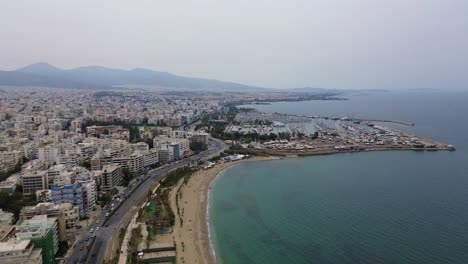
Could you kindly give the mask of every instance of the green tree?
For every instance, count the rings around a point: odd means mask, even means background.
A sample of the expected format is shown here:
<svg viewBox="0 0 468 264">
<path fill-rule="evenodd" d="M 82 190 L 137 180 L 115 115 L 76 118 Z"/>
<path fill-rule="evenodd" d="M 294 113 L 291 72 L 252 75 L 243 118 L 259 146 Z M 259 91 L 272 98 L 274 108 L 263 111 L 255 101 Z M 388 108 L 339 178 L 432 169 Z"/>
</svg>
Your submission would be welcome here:
<svg viewBox="0 0 468 264">
<path fill-rule="evenodd" d="M 123 168 L 122 170 L 123 176 L 123 186 L 127 187 L 129 184 L 131 180 L 135 178 L 135 174 L 132 172 L 127 168 Z"/>
<path fill-rule="evenodd" d="M 311 138 L 313 139 L 317 139 L 319 135 L 317 131 L 316 131 Z"/>
<path fill-rule="evenodd" d="M 199 153 L 199 152 L 207 150 L 208 148 L 207 144 L 206 144 L 202 142 L 191 142 L 189 146 L 191 148 L 189 149 L 195 152 L 195 153 Z"/>
</svg>

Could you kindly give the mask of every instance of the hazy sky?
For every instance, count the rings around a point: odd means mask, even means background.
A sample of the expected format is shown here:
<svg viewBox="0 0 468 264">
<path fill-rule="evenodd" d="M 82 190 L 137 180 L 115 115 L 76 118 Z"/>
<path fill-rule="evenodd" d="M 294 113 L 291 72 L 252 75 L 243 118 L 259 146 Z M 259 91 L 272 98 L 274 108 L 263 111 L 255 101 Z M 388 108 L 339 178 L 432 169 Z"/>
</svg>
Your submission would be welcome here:
<svg viewBox="0 0 468 264">
<path fill-rule="evenodd" d="M 459 88 L 468 88 L 468 0 L 286 0 L 282 1 L 266 0 L 126 0 L 78 0 L 0 0 L 0 69 L 10 70 L 35 62 L 48 62 L 56 66 L 68 68 L 80 66 L 97 65 L 128 69 L 142 67 L 188 76 L 210 78 L 276 88 L 300 87 L 307 86 L 329 88 Z"/>
</svg>

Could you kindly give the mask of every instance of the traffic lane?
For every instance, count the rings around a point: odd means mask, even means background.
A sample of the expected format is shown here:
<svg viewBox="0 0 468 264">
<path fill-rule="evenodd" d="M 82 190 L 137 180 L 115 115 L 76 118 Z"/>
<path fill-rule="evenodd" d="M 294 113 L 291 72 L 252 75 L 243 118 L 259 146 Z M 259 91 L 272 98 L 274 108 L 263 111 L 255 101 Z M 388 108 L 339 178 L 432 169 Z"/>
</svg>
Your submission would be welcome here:
<svg viewBox="0 0 468 264">
<path fill-rule="evenodd" d="M 153 181 L 148 181 L 148 176 L 141 185 L 137 187 L 133 193 L 123 201 L 123 203 L 117 210 L 109 219 L 107 223 L 106 223 L 113 232 L 117 231 L 116 226 L 121 223 L 122 217 L 117 217 L 120 211 L 127 212 L 134 204 L 138 198 L 142 197 L 152 184 L 167 172 L 176 168 L 184 166 L 188 164 L 190 160 L 186 158 L 177 163 L 174 163 L 169 166 L 162 168 L 164 169 L 150 171 L 149 173 L 154 175 L 149 177 L 153 178 Z M 99 247 L 94 245 L 91 250 L 91 254 L 96 254 L 96 258 L 95 261 L 102 261 L 103 257 L 103 251 L 99 250 L 102 244 L 106 244 L 108 240 L 102 240 L 101 237 L 105 234 L 100 233 L 97 238 L 99 238 Z M 219 149 L 205 152 L 204 154 L 211 155 L 221 150 L 222 145 L 218 145 Z M 112 233 L 106 234 L 104 235 L 109 238 L 112 236 Z"/>
<path fill-rule="evenodd" d="M 134 202 L 136 201 L 135 197 L 141 197 L 147 190 L 153 182 L 148 180 L 151 176 L 155 181 L 160 179 L 159 178 L 163 175 L 169 171 L 178 167 L 184 166 L 188 164 L 189 159 L 185 159 L 178 163 L 171 164 L 171 165 L 159 170 L 156 169 L 148 173 L 153 175 L 145 178 L 145 182 L 142 183 L 128 198 L 120 202 L 124 202 L 117 210 L 109 219 L 105 226 L 109 226 L 115 228 L 116 224 L 120 223 L 120 217 L 117 217 L 120 211 L 128 211 L 132 207 Z M 102 224 L 106 218 L 105 211 L 107 210 L 104 210 L 98 219 Z M 92 225 L 86 229 L 81 234 L 82 236 L 87 234 L 91 229 L 96 227 Z M 76 259 L 82 254 L 72 254 L 71 259 Z M 124 190 L 124 194 L 128 194 L 128 192 Z M 102 244 L 101 240 L 98 244 Z M 103 226 L 102 225 L 95 225 L 97 226 Z M 99 237 L 101 236 L 99 233 Z M 95 248 L 93 245 L 93 249 Z M 77 252 L 76 250 L 73 251 Z"/>
</svg>

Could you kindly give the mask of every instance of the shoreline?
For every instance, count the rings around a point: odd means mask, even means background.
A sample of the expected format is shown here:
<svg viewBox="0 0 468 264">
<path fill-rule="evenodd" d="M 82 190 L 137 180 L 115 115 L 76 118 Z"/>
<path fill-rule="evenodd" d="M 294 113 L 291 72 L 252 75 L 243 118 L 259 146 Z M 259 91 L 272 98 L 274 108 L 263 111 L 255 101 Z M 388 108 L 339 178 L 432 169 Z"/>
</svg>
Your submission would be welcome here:
<svg viewBox="0 0 468 264">
<path fill-rule="evenodd" d="M 215 250 L 212 231 L 210 226 L 209 217 L 211 191 L 211 187 L 216 178 L 227 169 L 233 166 L 241 163 L 274 160 L 281 159 L 277 157 L 254 157 L 247 159 L 233 162 L 217 164 L 212 168 L 206 170 L 202 170 L 192 175 L 185 185 L 182 180 L 171 192 L 171 205 L 175 213 L 176 217 L 172 235 L 176 246 L 177 254 L 176 258 L 178 263 L 205 263 L 212 264 L 217 263 L 218 259 Z"/>
<path fill-rule="evenodd" d="M 180 181 L 177 185 L 171 192 L 171 205 L 176 215 L 176 221 L 173 228 L 173 236 L 177 251 L 176 259 L 182 263 L 187 263 L 185 260 L 191 260 L 188 263 L 202 263 L 213 264 L 218 263 L 218 257 L 215 250 L 215 243 L 210 223 L 210 211 L 211 188 L 216 179 L 227 169 L 240 163 L 276 160 L 289 157 L 300 157 L 320 155 L 330 155 L 334 154 L 392 150 L 403 151 L 443 151 L 448 149 L 423 149 L 405 148 L 407 149 L 381 147 L 368 149 L 337 151 L 339 150 L 330 150 L 312 151 L 308 153 L 293 151 L 279 151 L 280 153 L 274 151 L 265 153 L 270 156 L 255 156 L 251 158 L 232 162 L 216 164 L 214 167 L 206 170 L 200 170 L 190 177 L 187 183 Z"/>
<path fill-rule="evenodd" d="M 280 157 L 295 156 L 301 157 L 311 156 L 330 155 L 337 154 L 350 153 L 373 152 L 400 151 L 430 152 L 447 151 L 456 151 L 455 147 L 443 147 L 427 148 L 405 147 L 394 147 L 385 146 L 381 147 L 368 147 L 364 148 L 344 149 L 336 149 L 332 148 L 326 149 L 301 150 L 285 149 L 250 149 L 257 154 L 260 154 L 272 156 L 282 156 Z"/>
</svg>

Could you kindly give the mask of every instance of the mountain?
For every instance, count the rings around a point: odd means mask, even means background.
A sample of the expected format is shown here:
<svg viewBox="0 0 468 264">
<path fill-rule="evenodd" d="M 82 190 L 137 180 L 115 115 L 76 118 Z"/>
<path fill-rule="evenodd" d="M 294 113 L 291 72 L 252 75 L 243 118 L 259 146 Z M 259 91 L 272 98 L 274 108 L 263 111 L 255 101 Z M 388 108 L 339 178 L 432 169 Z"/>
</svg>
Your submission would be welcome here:
<svg viewBox="0 0 468 264">
<path fill-rule="evenodd" d="M 55 74 L 57 74 L 63 70 L 46 63 L 35 63 L 37 64 L 32 64 L 24 67 L 15 71 L 19 72 L 28 73 L 38 75 L 49 76 Z"/>
<path fill-rule="evenodd" d="M 0 85 L 9 86 L 18 86 L 41 87 L 59 88 L 78 89 L 106 89 L 106 87 L 99 86 L 91 84 L 83 83 L 57 77 L 45 76 L 40 75 L 36 75 L 28 73 L 15 71 L 0 71 Z"/>
<path fill-rule="evenodd" d="M 248 91 L 260 90 L 264 88 L 229 82 L 198 78 L 192 78 L 175 75 L 170 73 L 138 68 L 130 70 L 115 69 L 98 66 L 81 67 L 73 69 L 64 70 L 45 63 L 36 63 L 19 69 L 15 71 L 4 71 L 0 76 L 0 85 L 33 86 L 42 86 L 72 88 L 92 88 L 105 89 L 113 86 L 136 85 L 141 85 L 168 88 L 181 88 L 203 90 Z"/>
</svg>

